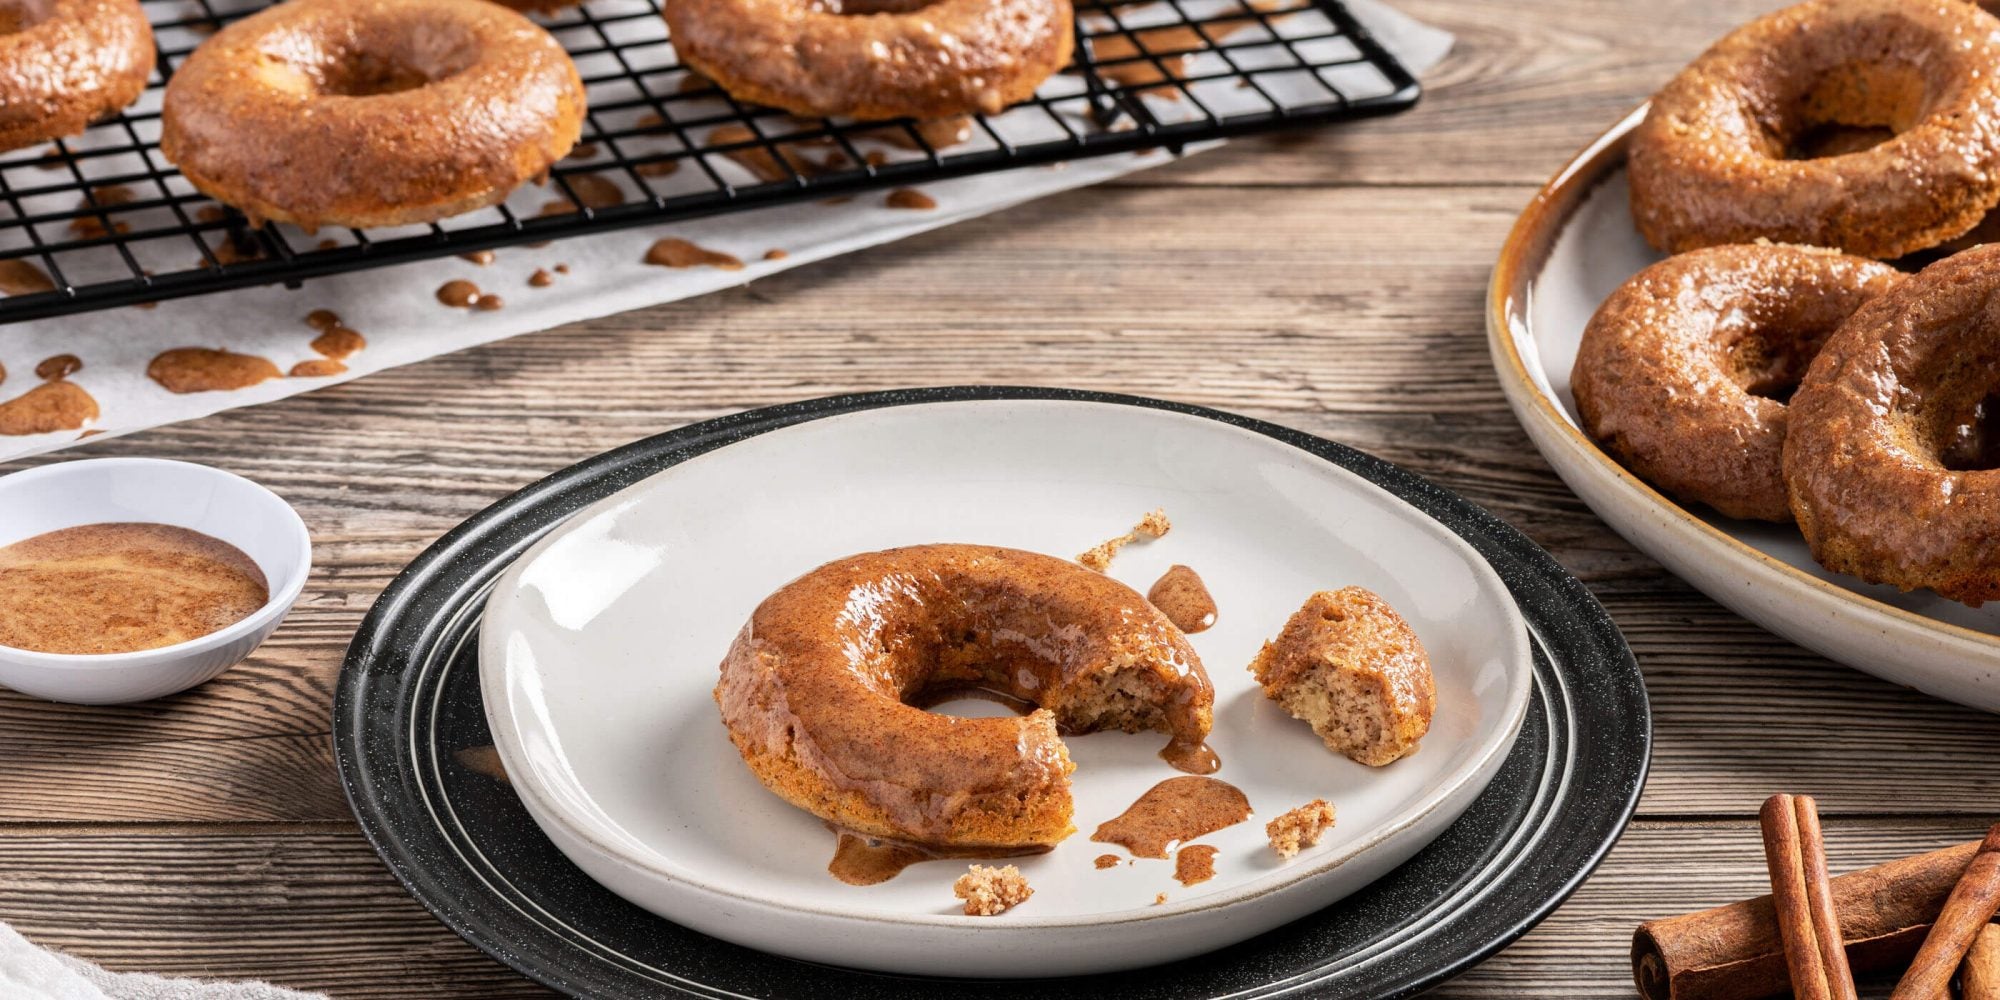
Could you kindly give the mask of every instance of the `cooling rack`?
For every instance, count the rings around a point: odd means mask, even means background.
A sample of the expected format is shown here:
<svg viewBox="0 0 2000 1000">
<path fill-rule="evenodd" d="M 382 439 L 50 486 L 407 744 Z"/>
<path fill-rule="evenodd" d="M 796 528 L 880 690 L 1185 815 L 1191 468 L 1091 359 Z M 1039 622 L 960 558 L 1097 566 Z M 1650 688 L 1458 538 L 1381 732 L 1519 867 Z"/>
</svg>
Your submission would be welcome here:
<svg viewBox="0 0 2000 1000">
<path fill-rule="evenodd" d="M 939 122 L 859 122 L 801 118 L 740 103 L 676 62 L 656 0 L 594 0 L 539 19 L 573 55 L 588 89 L 590 109 L 577 150 L 553 170 L 546 187 L 527 186 L 500 205 L 426 225 L 310 233 L 288 225 L 251 228 L 242 215 L 197 193 L 158 151 L 161 90 L 177 65 L 220 25 L 267 6 L 263 0 L 147 0 L 160 51 L 154 78 L 139 103 L 78 137 L 0 156 L 0 324 L 311 277 L 806 199 L 835 199 L 865 190 L 1142 149 L 1167 148 L 1279 128 L 1393 112 L 1416 103 L 1417 81 L 1335 0 L 1076 0 L 1078 41 L 1074 63 L 1027 100 L 1000 113 Z"/>
</svg>

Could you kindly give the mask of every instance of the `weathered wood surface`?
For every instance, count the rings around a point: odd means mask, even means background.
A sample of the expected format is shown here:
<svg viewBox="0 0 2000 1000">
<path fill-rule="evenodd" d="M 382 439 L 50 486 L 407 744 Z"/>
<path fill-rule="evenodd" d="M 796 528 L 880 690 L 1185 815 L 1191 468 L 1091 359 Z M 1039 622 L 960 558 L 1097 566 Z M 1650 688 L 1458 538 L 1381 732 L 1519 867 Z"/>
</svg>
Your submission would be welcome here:
<svg viewBox="0 0 2000 1000">
<path fill-rule="evenodd" d="M 1627 996 L 1626 948 L 1637 921 L 1750 895 L 1763 879 L 1753 816 L 1759 799 L 1781 788 L 1819 796 L 1839 869 L 1973 837 L 2000 809 L 2000 720 L 1921 697 L 1834 665 L 1761 631 L 1679 583 L 1600 524 L 1547 469 L 1507 410 L 1487 359 L 1482 330 L 1483 285 L 1501 237 L 1537 182 L 1750 8 L 1721 0 L 1649 5 L 1574 0 L 1526 5 L 1404 0 L 1404 8 L 1458 31 L 1462 42 L 1417 111 L 1392 119 L 1257 141 L 703 299 L 593 321 L 388 372 L 337 389 L 89 446 L 74 455 L 154 454 L 206 462 L 259 479 L 299 505 L 316 537 L 316 572 L 297 611 L 253 660 L 196 692 L 135 708 L 64 708 L 0 692 L 0 916 L 35 938 L 123 968 L 267 979 L 351 997 L 513 997 L 545 994 L 458 940 L 402 893 L 353 828 L 332 769 L 327 712 L 340 657 L 357 620 L 400 566 L 460 519 L 540 476 L 613 445 L 734 410 L 834 392 L 948 382 L 1059 384 L 1155 395 L 1236 410 L 1349 442 L 1447 484 L 1521 527 L 1588 582 L 1627 633 L 1646 672 L 1656 713 L 1657 758 L 1639 822 L 1598 876 L 1541 928 L 1441 993 L 1453 997 Z"/>
</svg>

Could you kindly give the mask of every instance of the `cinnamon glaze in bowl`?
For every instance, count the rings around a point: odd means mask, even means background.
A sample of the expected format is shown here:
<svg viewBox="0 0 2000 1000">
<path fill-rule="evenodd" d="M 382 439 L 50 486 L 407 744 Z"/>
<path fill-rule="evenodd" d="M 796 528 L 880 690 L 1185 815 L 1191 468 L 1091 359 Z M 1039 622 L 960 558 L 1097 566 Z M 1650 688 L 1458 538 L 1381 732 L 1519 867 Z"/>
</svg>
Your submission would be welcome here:
<svg viewBox="0 0 2000 1000">
<path fill-rule="evenodd" d="M 181 643 L 127 652 L 84 654 L 56 653 L 0 646 L 0 685 L 40 698 L 82 704 L 128 703 L 166 696 L 208 681 L 248 656 L 275 630 L 303 588 L 311 563 L 311 542 L 303 521 L 284 500 L 254 482 L 224 471 L 192 463 L 140 458 L 108 458 L 61 462 L 0 477 L 0 547 L 56 530 L 94 524 L 145 523 L 183 527 L 229 544 L 249 557 L 262 573 L 270 596 L 260 608 L 229 625 Z"/>
</svg>

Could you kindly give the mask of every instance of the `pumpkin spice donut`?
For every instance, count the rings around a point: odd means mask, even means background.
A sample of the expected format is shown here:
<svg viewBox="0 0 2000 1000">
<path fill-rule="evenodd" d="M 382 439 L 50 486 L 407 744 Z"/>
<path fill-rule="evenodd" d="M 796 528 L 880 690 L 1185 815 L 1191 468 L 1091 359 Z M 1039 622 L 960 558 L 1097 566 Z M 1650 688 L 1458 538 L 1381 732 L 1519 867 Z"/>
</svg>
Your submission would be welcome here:
<svg viewBox="0 0 2000 1000">
<path fill-rule="evenodd" d="M 1785 402 L 1822 344 L 1861 304 L 1893 286 L 1901 277 L 1890 265 L 1821 249 L 1758 243 L 1696 250 L 1652 265 L 1627 281 L 1602 304 L 1586 327 L 1572 373 L 1572 388 L 1585 431 L 1639 476 L 1680 500 L 1704 503 L 1730 517 L 1783 522 L 1792 518 L 1781 468 L 1781 451 L 1793 416 Z"/>
<path fill-rule="evenodd" d="M 1658 93 L 1630 143 L 1631 208 L 1638 228 L 1652 245 L 1669 253 L 1760 239 L 1832 247 L 1863 256 L 1890 259 L 1942 243 L 1971 229 L 2000 199 L 2000 20 L 1966 0 L 1809 0 L 1750 22 L 1717 42 Z M 1875 145 L 1850 140 L 1862 130 L 1888 136 Z"/>
<path fill-rule="evenodd" d="M 197 189 L 258 219 L 292 222 L 310 230 L 325 225 L 368 227 L 425 222 L 495 204 L 523 182 L 540 177 L 578 141 L 585 105 L 584 91 L 574 65 L 553 37 L 522 15 L 486 0 L 289 0 L 224 28 L 197 48 L 169 82 L 164 98 L 161 149 Z"/>
<path fill-rule="evenodd" d="M 138 0 L 0 0 L 0 152 L 83 132 L 89 124 L 131 105 L 143 91 L 154 62 L 155 50 L 151 29 Z"/>
<path fill-rule="evenodd" d="M 2000 461 L 1991 440 L 2000 418 L 2000 250 L 1988 244 L 1935 263 L 1864 306 L 1828 341 L 1792 401 L 1792 428 L 1782 455 L 1794 513 L 1816 559 L 1828 569 L 1907 590 L 1926 587 L 1945 597 L 1974 605 L 2000 597 Z"/>
<path fill-rule="evenodd" d="M 1071 0 L 670 0 L 663 7 L 672 42 L 683 63 L 741 100 L 811 117 L 842 116 L 868 120 L 904 117 L 939 118 L 972 113 L 994 113 L 1032 95 L 1038 85 L 1070 61 L 1074 40 Z"/>
</svg>

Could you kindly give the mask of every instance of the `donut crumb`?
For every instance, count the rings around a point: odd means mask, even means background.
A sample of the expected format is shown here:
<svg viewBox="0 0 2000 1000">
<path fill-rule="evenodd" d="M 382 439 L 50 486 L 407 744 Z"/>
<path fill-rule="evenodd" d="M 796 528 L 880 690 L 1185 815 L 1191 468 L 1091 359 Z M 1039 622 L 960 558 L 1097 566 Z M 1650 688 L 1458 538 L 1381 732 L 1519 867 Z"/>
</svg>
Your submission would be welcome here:
<svg viewBox="0 0 2000 1000">
<path fill-rule="evenodd" d="M 1289 859 L 1297 855 L 1302 848 L 1316 845 L 1327 831 L 1334 827 L 1336 820 L 1335 808 L 1324 800 L 1316 798 L 1273 819 L 1265 827 L 1271 848 L 1282 858 Z"/>
<path fill-rule="evenodd" d="M 970 866 L 968 872 L 957 879 L 953 886 L 954 895 L 964 901 L 964 914 L 971 916 L 992 916 L 1000 914 L 1025 901 L 1034 893 L 1017 866 L 992 867 L 974 864 Z"/>
<path fill-rule="evenodd" d="M 1139 539 L 1142 535 L 1155 539 L 1162 537 L 1171 530 L 1171 523 L 1162 508 L 1157 508 L 1145 514 L 1133 528 L 1125 534 L 1105 541 L 1078 556 L 1077 562 L 1100 573 L 1105 572 L 1118 552 L 1126 545 Z"/>
</svg>

